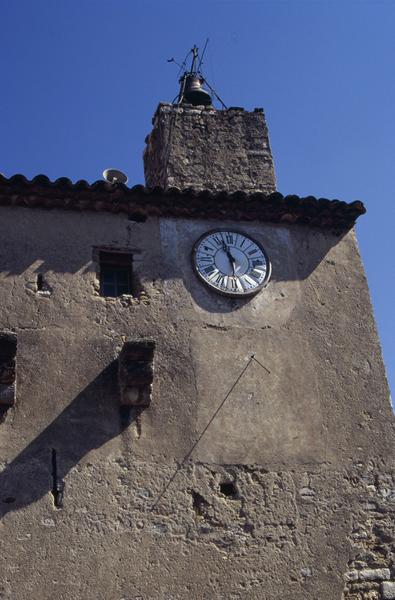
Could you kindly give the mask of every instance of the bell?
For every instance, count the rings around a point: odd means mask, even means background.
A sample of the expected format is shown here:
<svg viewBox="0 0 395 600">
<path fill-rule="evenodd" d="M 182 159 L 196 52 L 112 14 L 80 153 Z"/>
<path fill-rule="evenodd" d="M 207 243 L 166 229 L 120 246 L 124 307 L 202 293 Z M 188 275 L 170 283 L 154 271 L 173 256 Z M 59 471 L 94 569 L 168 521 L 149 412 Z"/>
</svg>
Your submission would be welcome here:
<svg viewBox="0 0 395 600">
<path fill-rule="evenodd" d="M 212 102 L 210 94 L 205 90 L 204 90 L 202 86 L 204 79 L 194 74 L 187 74 L 182 77 L 180 81 L 181 85 L 180 94 L 180 98 L 181 102 L 188 103 L 194 105 L 211 105 Z"/>
</svg>

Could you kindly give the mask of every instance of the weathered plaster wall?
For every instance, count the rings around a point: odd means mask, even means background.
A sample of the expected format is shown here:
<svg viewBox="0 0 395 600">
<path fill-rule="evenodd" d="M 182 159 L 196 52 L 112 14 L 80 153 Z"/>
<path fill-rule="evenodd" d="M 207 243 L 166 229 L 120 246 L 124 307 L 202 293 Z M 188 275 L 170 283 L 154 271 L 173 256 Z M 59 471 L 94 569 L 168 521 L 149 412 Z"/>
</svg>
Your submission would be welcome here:
<svg viewBox="0 0 395 600">
<path fill-rule="evenodd" d="M 249 113 L 240 108 L 217 110 L 212 107 L 197 107 L 190 105 L 177 106 L 166 104 L 160 104 L 153 119 L 153 130 L 146 139 L 147 144 L 144 154 L 144 165 L 146 185 L 150 187 L 158 186 L 164 188 L 177 187 L 181 189 L 189 188 L 231 192 L 238 190 L 249 192 L 260 190 L 267 193 L 275 191 L 275 178 L 273 161 L 265 118 L 261 108 Z"/>
<path fill-rule="evenodd" d="M 391 472 L 392 430 L 388 391 L 364 275 L 352 232 L 340 238 L 316 229 L 239 222 L 236 226 L 262 242 L 273 263 L 273 279 L 265 290 L 250 301 L 229 300 L 212 294 L 195 278 L 190 261 L 191 247 L 200 234 L 225 222 L 150 219 L 142 224 L 109 214 L 4 208 L 0 223 L 1 329 L 18 333 L 16 405 L 4 413 L 0 429 L 0 492 L 1 597 L 20 600 L 53 598 L 95 600 L 180 599 L 189 598 L 324 600 L 389 598 L 393 551 L 392 518 L 395 496 Z M 125 340 L 143 338 L 156 340 L 153 400 L 138 420 L 120 412 L 116 360 Z M 131 248 L 136 269 L 146 293 L 139 298 L 101 299 L 92 257 L 93 247 Z M 271 374 L 253 362 L 189 460 L 152 512 L 155 501 L 253 352 Z M 55 509 L 52 492 L 52 448 L 57 451 L 58 475 L 65 483 L 63 509 Z M 38 272 L 43 273 L 47 288 L 38 294 L 35 287 Z"/>
</svg>

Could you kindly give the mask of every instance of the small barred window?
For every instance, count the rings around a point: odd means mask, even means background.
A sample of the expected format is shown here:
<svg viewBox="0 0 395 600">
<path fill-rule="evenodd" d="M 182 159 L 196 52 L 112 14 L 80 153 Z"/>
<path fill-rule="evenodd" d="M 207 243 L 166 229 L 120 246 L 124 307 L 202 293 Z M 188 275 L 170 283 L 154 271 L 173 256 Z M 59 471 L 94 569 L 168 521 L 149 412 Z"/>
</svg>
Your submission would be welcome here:
<svg viewBox="0 0 395 600">
<path fill-rule="evenodd" d="M 100 295 L 108 297 L 118 297 L 124 294 L 133 294 L 133 288 L 132 255 L 129 253 L 125 253 L 104 251 L 100 251 L 99 255 L 100 267 Z"/>
</svg>

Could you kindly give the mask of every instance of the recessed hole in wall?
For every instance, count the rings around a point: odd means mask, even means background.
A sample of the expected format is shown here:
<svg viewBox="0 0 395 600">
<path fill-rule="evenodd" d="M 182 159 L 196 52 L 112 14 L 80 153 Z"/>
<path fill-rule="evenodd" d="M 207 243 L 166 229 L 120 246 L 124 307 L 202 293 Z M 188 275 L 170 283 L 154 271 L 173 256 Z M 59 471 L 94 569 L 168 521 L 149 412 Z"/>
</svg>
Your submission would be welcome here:
<svg viewBox="0 0 395 600">
<path fill-rule="evenodd" d="M 136 222 L 144 222 L 147 220 L 147 216 L 144 213 L 138 212 L 137 211 L 130 214 L 129 213 L 128 220 Z"/>
<path fill-rule="evenodd" d="M 51 286 L 49 286 L 45 279 L 43 274 L 38 272 L 36 282 L 36 291 L 40 296 L 44 296 L 47 297 L 51 296 L 52 290 Z"/>
<path fill-rule="evenodd" d="M 16 499 L 14 497 L 10 496 L 11 497 L 7 497 L 2 501 L 5 503 L 11 503 L 15 502 Z"/>
<path fill-rule="evenodd" d="M 197 492 L 193 490 L 191 491 L 192 499 L 192 505 L 193 509 L 198 516 L 204 516 L 207 506 L 208 508 L 208 503 L 202 495 Z"/>
<path fill-rule="evenodd" d="M 236 495 L 237 491 L 235 486 L 233 482 L 224 482 L 220 483 L 220 491 L 224 496 L 229 497 L 233 497 Z"/>
</svg>

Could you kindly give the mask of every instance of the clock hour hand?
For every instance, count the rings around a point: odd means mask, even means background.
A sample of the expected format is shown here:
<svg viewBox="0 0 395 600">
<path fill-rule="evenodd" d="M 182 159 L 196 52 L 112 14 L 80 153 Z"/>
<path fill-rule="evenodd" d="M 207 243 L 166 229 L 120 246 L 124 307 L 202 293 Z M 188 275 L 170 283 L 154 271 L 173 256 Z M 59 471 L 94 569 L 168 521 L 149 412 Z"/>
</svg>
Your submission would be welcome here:
<svg viewBox="0 0 395 600">
<path fill-rule="evenodd" d="M 224 242 L 223 243 L 222 248 L 223 246 L 223 250 L 227 255 L 229 260 L 232 266 L 233 274 L 234 277 L 235 275 L 235 266 L 236 262 L 234 257 L 231 253 L 229 249 Z"/>
</svg>

